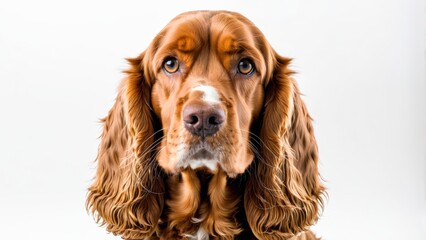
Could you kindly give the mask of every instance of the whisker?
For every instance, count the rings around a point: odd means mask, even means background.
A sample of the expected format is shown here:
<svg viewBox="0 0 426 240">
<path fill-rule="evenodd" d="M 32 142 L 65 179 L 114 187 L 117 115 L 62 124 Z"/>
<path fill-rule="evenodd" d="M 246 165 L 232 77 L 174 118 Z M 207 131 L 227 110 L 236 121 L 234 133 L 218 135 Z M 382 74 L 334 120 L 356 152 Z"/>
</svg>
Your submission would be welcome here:
<svg viewBox="0 0 426 240">
<path fill-rule="evenodd" d="M 121 168 L 129 167 L 127 166 L 132 163 L 131 159 L 135 158 L 133 150 L 130 148 L 128 148 L 126 155 L 125 153 L 125 157 L 121 162 Z M 163 137 L 165 136 L 161 137 L 155 141 L 146 149 L 141 153 L 140 157 L 137 158 L 142 159 L 144 159 L 146 155 L 150 152 L 155 148 L 156 148 L 161 141 L 161 140 L 165 138 Z"/>
<path fill-rule="evenodd" d="M 156 177 L 161 177 L 160 171 L 158 166 L 156 162 L 156 158 L 155 157 L 151 157 L 148 162 L 146 162 L 144 168 L 140 169 L 142 167 L 137 168 L 139 169 L 138 174 L 138 183 L 142 188 L 144 191 L 144 197 L 148 194 L 155 194 L 160 195 L 158 194 L 163 194 L 166 192 L 159 192 L 153 191 L 153 190 L 146 187 L 144 181 L 141 179 L 145 176 L 153 176 L 148 178 L 151 182 L 152 183 L 148 185 L 155 186 L 153 181 L 154 181 Z M 162 150 L 165 147 L 161 148 L 160 148 L 158 152 Z M 157 153 L 153 156 L 157 156 L 158 153 Z"/>
<path fill-rule="evenodd" d="M 138 145 L 143 145 L 149 140 L 154 137 L 155 137 L 155 135 L 162 131 L 164 131 L 164 128 L 162 128 L 158 130 L 145 139 L 146 140 Z"/>
<path fill-rule="evenodd" d="M 253 141 L 261 147 L 266 150 L 274 156 L 275 158 L 280 157 L 266 145 L 262 139 L 258 136 L 250 131 L 244 130 L 242 129 L 239 131 L 248 133 L 251 138 L 252 142 Z M 260 160 L 268 166 L 270 167 L 274 167 L 274 166 L 268 163 L 261 157 L 259 160 Z M 250 140 L 249 143 L 251 143 L 252 144 Z M 260 154 L 257 156 L 261 156 Z M 260 152 L 260 150 L 257 151 Z"/>
</svg>

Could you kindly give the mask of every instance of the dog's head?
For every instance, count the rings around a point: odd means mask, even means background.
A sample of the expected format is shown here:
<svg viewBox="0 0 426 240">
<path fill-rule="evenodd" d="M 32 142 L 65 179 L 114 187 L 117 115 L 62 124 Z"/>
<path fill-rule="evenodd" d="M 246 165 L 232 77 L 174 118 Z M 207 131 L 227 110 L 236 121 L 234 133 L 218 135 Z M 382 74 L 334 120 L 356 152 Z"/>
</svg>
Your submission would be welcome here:
<svg viewBox="0 0 426 240">
<path fill-rule="evenodd" d="M 158 154 L 158 164 L 168 172 L 174 173 L 186 168 L 206 167 L 214 171 L 219 167 L 232 177 L 244 172 L 253 160 L 255 155 L 254 149 L 250 142 L 251 127 L 258 117 L 264 105 L 265 87 L 272 74 L 274 65 L 277 61 L 272 50 L 266 40 L 256 27 L 243 16 L 233 13 L 212 13 L 200 12 L 180 15 L 165 27 L 158 35 L 145 53 L 144 64 L 149 72 L 152 89 L 151 101 L 154 112 L 160 120 L 164 136 Z M 280 112 L 281 121 L 289 121 L 289 109 L 275 109 Z M 286 94 L 284 101 L 290 101 L 290 80 Z"/>
<path fill-rule="evenodd" d="M 200 168 L 209 169 L 213 174 L 219 169 L 232 178 L 248 171 L 248 179 L 245 183 L 244 206 L 250 228 L 258 238 L 287 237 L 303 230 L 314 222 L 317 217 L 323 189 L 319 179 L 317 148 L 310 117 L 300 97 L 296 83 L 290 76 L 292 72 L 287 68 L 291 60 L 277 54 L 254 24 L 240 14 L 221 11 L 202 11 L 181 14 L 170 22 L 155 38 L 145 52 L 138 57 L 130 60 L 131 68 L 126 72 L 128 77 L 122 82 L 116 103 L 106 119 L 98 159 L 98 170 L 95 182 L 89 190 L 88 204 L 108 226 L 108 230 L 128 238 L 151 236 L 155 230 L 164 207 L 164 173 L 175 174 L 189 168 L 196 169 Z"/>
</svg>

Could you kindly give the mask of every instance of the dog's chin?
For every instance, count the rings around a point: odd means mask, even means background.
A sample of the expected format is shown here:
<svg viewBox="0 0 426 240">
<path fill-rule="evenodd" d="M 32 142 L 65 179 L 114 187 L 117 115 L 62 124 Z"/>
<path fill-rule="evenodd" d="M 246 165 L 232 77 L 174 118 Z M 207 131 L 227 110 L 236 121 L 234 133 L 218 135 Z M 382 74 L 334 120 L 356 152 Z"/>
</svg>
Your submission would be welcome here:
<svg viewBox="0 0 426 240">
<path fill-rule="evenodd" d="M 225 152 L 219 151 L 220 147 L 215 149 L 209 144 L 203 142 L 199 144 L 194 144 L 189 147 L 184 147 L 185 151 L 180 154 L 174 155 L 175 157 L 170 158 L 161 154 L 159 156 L 159 164 L 168 174 L 178 174 L 183 171 L 190 170 L 207 172 L 215 175 L 219 171 L 223 172 L 230 178 L 235 178 L 239 175 L 244 173 L 247 167 L 249 166 L 253 159 L 253 154 L 241 149 L 234 154 L 225 154 Z"/>
<path fill-rule="evenodd" d="M 193 154 L 189 156 L 188 157 L 185 164 L 184 163 L 184 167 L 190 168 L 194 170 L 204 169 L 214 173 L 218 170 L 219 164 L 220 161 L 218 157 L 215 153 L 204 148 L 201 148 L 201 149 L 197 151 Z"/>
<path fill-rule="evenodd" d="M 235 178 L 240 175 L 244 173 L 248 167 L 252 162 L 255 157 L 251 154 L 243 154 L 236 156 L 220 156 L 227 160 L 231 160 L 230 158 L 234 159 L 232 162 L 226 161 L 219 159 L 219 155 L 205 149 L 201 149 L 189 157 L 185 166 L 182 170 L 189 168 L 193 170 L 198 171 L 208 172 L 212 174 L 216 174 L 219 170 L 223 172 L 230 178 Z M 243 158 L 246 161 L 242 161 Z"/>
</svg>

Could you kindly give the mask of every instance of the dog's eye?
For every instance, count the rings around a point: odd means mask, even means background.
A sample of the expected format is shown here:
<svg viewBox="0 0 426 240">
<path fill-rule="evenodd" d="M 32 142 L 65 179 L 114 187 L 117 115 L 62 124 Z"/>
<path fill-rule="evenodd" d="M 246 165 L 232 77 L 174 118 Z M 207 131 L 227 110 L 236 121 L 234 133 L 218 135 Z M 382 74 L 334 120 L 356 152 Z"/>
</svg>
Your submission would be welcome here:
<svg viewBox="0 0 426 240">
<path fill-rule="evenodd" d="M 249 75 L 253 73 L 255 69 L 253 62 L 249 59 L 246 58 L 241 60 L 240 61 L 238 64 L 238 72 L 244 75 Z"/>
<path fill-rule="evenodd" d="M 177 59 L 173 57 L 169 57 L 165 59 L 162 66 L 163 66 L 163 70 L 171 74 L 177 72 L 179 69 L 179 63 Z"/>
</svg>

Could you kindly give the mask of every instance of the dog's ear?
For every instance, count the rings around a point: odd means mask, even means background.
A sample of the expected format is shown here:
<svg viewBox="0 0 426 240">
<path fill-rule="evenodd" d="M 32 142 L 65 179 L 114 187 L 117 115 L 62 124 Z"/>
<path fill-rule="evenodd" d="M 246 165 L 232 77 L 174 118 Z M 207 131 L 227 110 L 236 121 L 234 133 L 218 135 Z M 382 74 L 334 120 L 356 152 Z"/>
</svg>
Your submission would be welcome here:
<svg viewBox="0 0 426 240">
<path fill-rule="evenodd" d="M 87 200 L 87 206 L 95 217 L 97 221 L 106 226 L 108 231 L 127 239 L 141 239 L 151 236 L 156 228 L 163 209 L 164 201 L 163 197 L 164 185 L 157 163 L 154 158 L 155 142 L 153 116 L 150 103 L 151 95 L 151 85 L 147 76 L 144 72 L 143 62 L 144 53 L 138 57 L 128 60 L 131 66 L 126 72 L 127 76 L 122 82 L 114 105 L 104 120 L 104 126 L 97 158 L 97 172 L 93 183 L 89 189 Z"/>
<path fill-rule="evenodd" d="M 274 65 L 272 76 L 265 88 L 265 96 L 262 120 L 259 136 L 261 141 L 260 156 L 253 165 L 254 171 L 249 179 L 245 194 L 245 210 L 250 227 L 257 238 L 262 239 L 287 239 L 304 230 L 316 221 L 322 204 L 322 194 L 324 189 L 320 182 L 318 171 L 318 153 L 310 117 L 302 100 L 295 81 L 290 77 L 291 72 L 288 67 L 290 60 L 274 53 L 273 61 Z"/>
</svg>

